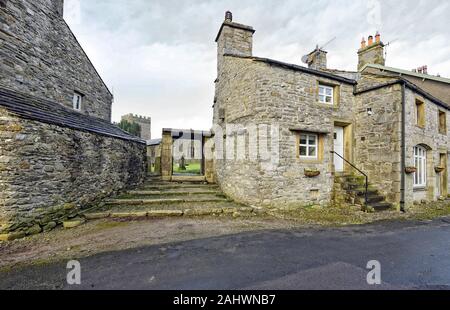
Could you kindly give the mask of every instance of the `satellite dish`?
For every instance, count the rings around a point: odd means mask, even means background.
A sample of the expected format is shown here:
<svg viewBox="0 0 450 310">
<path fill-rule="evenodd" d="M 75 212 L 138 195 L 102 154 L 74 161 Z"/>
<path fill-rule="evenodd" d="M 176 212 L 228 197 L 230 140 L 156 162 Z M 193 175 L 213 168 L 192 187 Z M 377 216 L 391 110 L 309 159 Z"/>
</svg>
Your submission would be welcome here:
<svg viewBox="0 0 450 310">
<path fill-rule="evenodd" d="M 317 57 L 318 53 L 335 40 L 336 40 L 337 37 L 334 37 L 334 38 L 325 43 L 324 45 L 319 48 L 319 45 L 316 45 L 316 49 L 311 53 L 303 56 L 301 59 L 302 62 L 309 65 L 313 60 Z"/>
</svg>

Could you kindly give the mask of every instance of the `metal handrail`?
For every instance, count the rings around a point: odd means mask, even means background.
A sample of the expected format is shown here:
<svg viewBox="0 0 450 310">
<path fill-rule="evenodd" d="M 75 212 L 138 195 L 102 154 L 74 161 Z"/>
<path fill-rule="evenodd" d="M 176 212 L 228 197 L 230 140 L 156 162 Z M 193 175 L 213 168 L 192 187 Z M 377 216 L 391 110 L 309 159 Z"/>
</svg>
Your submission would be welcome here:
<svg viewBox="0 0 450 310">
<path fill-rule="evenodd" d="M 342 156 L 336 152 L 334 151 L 330 151 L 330 153 L 335 154 L 341 158 L 348 164 L 353 168 L 363 175 L 365 178 L 365 202 L 366 208 L 368 205 L 368 186 L 369 182 L 368 175 L 354 165 Z"/>
</svg>

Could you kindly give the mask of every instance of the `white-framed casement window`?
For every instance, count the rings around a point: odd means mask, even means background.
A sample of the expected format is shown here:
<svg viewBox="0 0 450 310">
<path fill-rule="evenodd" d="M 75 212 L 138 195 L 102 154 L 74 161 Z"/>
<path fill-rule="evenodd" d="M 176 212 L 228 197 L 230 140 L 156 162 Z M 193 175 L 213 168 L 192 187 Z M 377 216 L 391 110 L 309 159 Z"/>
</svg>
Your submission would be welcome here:
<svg viewBox="0 0 450 310">
<path fill-rule="evenodd" d="M 322 103 L 333 105 L 334 103 L 334 89 L 333 87 L 320 84 L 319 85 L 319 102 Z"/>
<path fill-rule="evenodd" d="M 418 146 L 414 147 L 414 157 L 415 167 L 417 170 L 414 174 L 414 187 L 426 187 L 427 181 L 426 156 L 426 152 L 427 152 L 425 148 L 421 146 Z"/>
<path fill-rule="evenodd" d="M 318 146 L 319 138 L 317 134 L 305 133 L 301 133 L 300 135 L 299 148 L 299 157 L 302 159 L 318 159 Z"/>
<path fill-rule="evenodd" d="M 73 98 L 73 109 L 77 111 L 81 111 L 82 103 L 83 99 L 83 95 L 77 92 L 75 92 Z"/>
</svg>

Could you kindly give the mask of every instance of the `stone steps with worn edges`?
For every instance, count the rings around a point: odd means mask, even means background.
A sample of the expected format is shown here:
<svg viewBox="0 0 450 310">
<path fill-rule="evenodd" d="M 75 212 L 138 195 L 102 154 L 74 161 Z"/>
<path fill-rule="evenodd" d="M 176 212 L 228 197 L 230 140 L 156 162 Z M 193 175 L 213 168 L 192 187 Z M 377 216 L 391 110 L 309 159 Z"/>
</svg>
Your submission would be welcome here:
<svg viewBox="0 0 450 310">
<path fill-rule="evenodd" d="M 133 218 L 158 217 L 191 216 L 226 215 L 232 215 L 241 214 L 253 215 L 255 210 L 253 208 L 230 202 L 210 203 L 204 203 L 200 204 L 196 203 L 188 203 L 175 204 L 167 204 L 147 206 L 143 205 L 118 205 L 110 207 L 106 207 L 84 214 L 85 218 L 89 220 L 107 218 Z"/>
<path fill-rule="evenodd" d="M 192 198 L 186 197 L 181 198 L 165 198 L 159 199 L 155 198 L 151 199 L 143 199 L 139 198 L 131 199 L 117 199 L 106 201 L 106 205 L 142 205 L 163 204 L 172 204 L 188 202 L 204 203 L 207 202 L 223 202 L 230 201 L 226 198 L 216 197 Z"/>
</svg>

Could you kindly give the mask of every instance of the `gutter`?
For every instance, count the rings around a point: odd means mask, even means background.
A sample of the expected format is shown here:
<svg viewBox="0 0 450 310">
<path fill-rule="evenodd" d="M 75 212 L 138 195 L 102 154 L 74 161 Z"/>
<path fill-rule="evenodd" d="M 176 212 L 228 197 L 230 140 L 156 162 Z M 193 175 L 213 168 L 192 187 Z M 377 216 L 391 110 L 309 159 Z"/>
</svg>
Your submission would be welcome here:
<svg viewBox="0 0 450 310">
<path fill-rule="evenodd" d="M 405 201 L 406 179 L 405 173 L 406 163 L 406 84 L 404 81 L 401 83 L 402 87 L 402 104 L 401 127 L 401 189 L 400 208 L 401 212 L 405 212 Z"/>
</svg>

